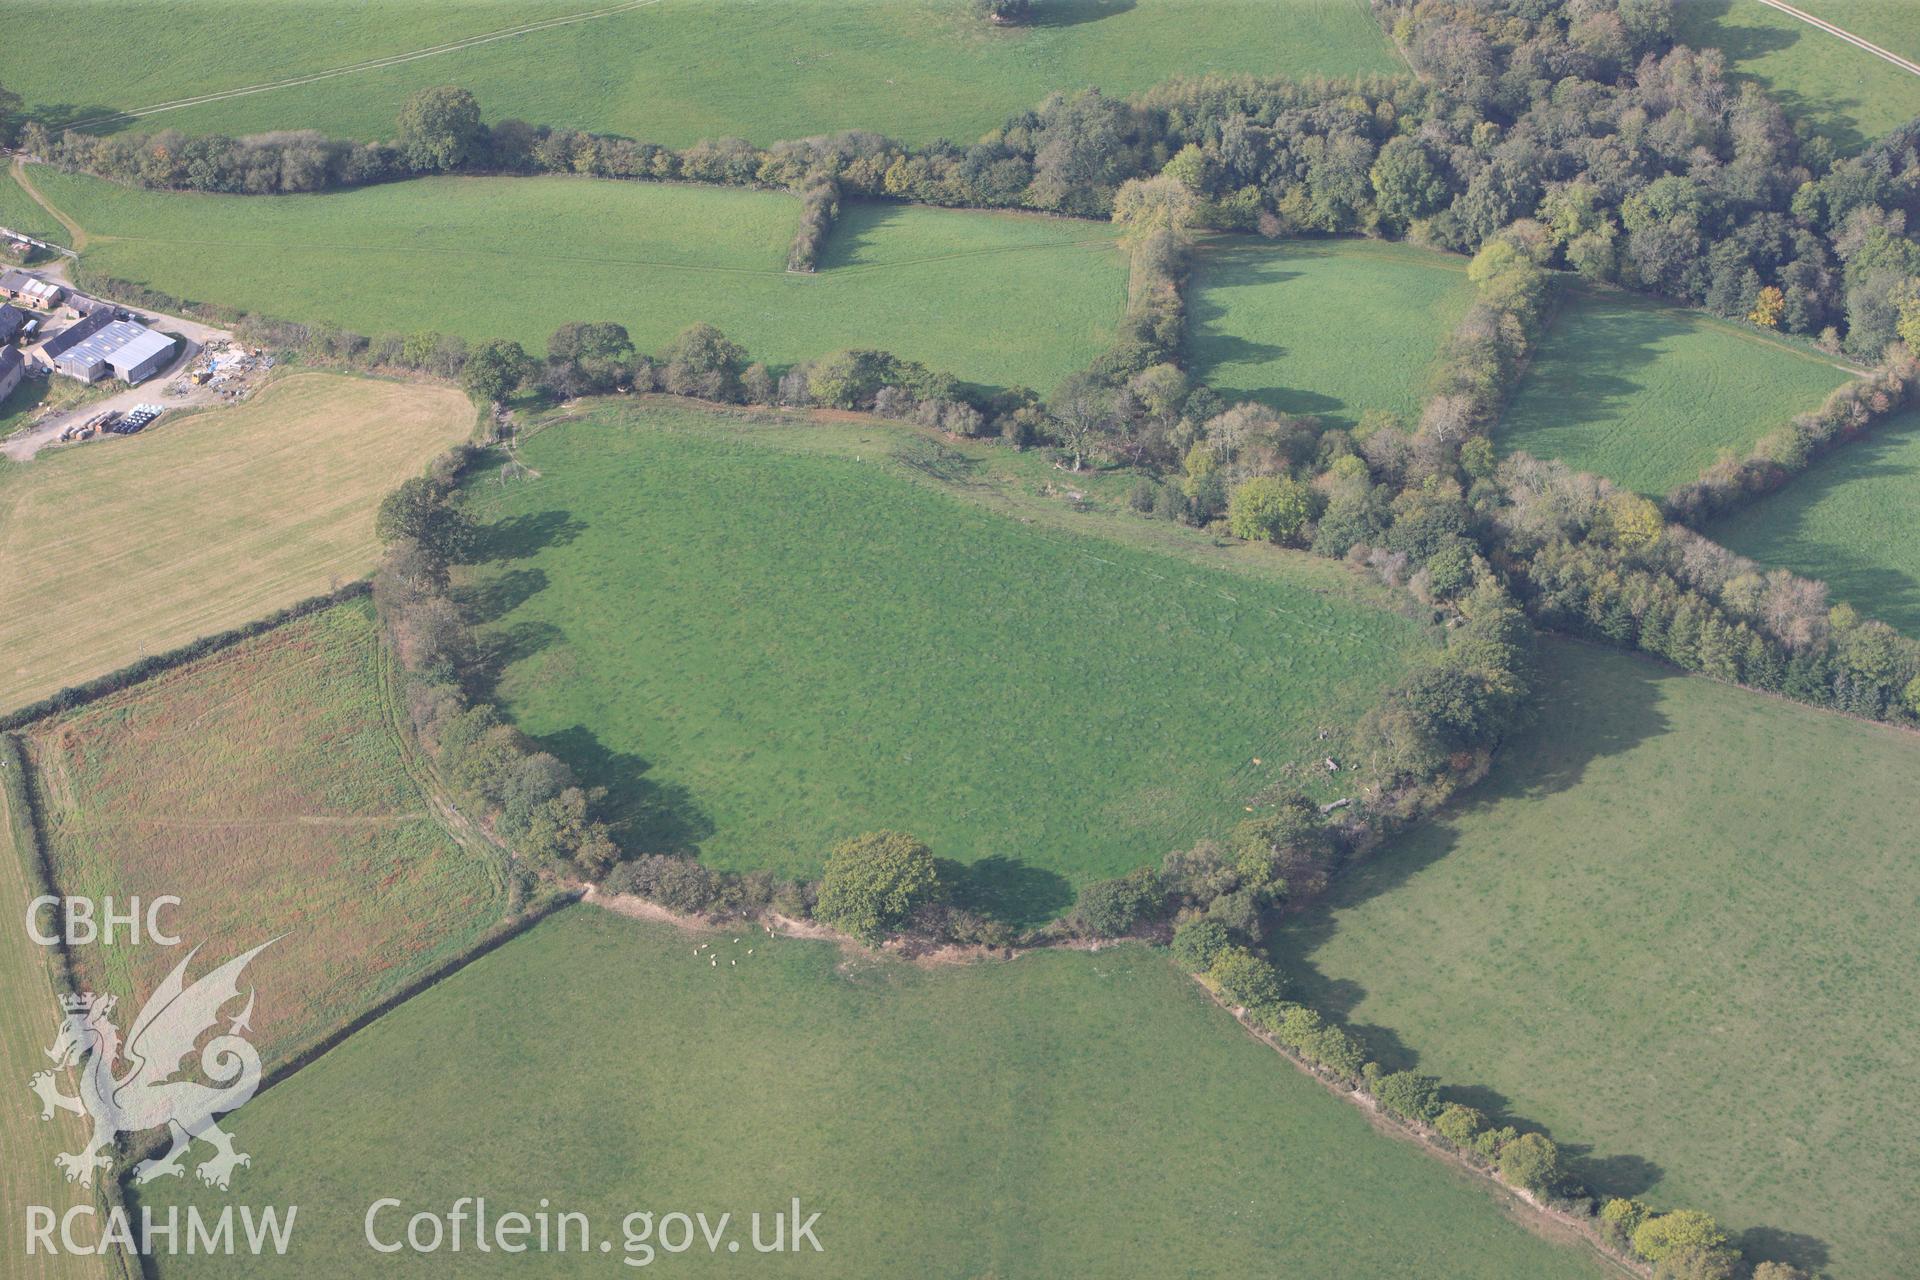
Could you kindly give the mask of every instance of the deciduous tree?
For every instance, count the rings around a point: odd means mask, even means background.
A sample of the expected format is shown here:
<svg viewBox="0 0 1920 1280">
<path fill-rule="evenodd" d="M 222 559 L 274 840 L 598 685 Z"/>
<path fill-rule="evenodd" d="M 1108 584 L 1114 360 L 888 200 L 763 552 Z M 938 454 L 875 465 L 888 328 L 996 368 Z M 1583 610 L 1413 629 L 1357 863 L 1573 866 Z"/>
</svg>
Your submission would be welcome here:
<svg viewBox="0 0 1920 1280">
<path fill-rule="evenodd" d="M 399 150 L 409 166 L 420 171 L 449 171 L 463 167 L 478 154 L 486 136 L 477 101 L 470 91 L 450 84 L 418 90 L 404 101 L 397 120 Z"/>
<path fill-rule="evenodd" d="M 1313 515 L 1314 495 L 1308 486 L 1282 476 L 1257 476 L 1245 481 L 1231 491 L 1228 506 L 1228 524 L 1233 535 L 1248 540 L 1288 544 L 1297 543 Z"/>
<path fill-rule="evenodd" d="M 898 831 L 870 832 L 836 845 L 827 858 L 815 910 L 816 919 L 872 943 L 899 926 L 915 908 L 936 898 L 940 883 L 931 850 L 918 839 Z"/>
</svg>

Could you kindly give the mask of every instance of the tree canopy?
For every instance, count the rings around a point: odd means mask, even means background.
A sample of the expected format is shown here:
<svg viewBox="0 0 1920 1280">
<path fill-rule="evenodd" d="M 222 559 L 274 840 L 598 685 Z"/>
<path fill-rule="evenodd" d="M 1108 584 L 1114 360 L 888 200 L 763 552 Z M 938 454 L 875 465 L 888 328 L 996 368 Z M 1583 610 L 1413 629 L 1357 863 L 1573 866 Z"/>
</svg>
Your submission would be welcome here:
<svg viewBox="0 0 1920 1280">
<path fill-rule="evenodd" d="M 915 908 L 936 898 L 940 887 L 933 855 L 926 845 L 910 835 L 894 831 L 870 832 L 836 845 L 827 859 L 815 909 L 816 919 L 873 943 L 903 923 Z"/>
<path fill-rule="evenodd" d="M 404 159 L 416 170 L 445 172 L 467 165 L 481 150 L 486 134 L 477 101 L 470 91 L 451 84 L 421 89 L 405 98 L 397 119 L 397 141 Z"/>
</svg>

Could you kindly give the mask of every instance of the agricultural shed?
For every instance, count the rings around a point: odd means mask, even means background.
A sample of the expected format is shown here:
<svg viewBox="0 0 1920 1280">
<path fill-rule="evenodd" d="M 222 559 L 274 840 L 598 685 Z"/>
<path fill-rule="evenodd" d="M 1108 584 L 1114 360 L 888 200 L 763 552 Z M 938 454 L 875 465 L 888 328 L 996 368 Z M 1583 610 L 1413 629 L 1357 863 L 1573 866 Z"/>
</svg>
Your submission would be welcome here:
<svg viewBox="0 0 1920 1280">
<path fill-rule="evenodd" d="M 26 316 L 22 311 L 9 304 L 0 303 L 0 346 L 11 342 L 26 324 Z"/>
<path fill-rule="evenodd" d="M 45 349 L 59 372 L 83 382 L 97 382 L 110 371 L 131 385 L 158 371 L 173 350 L 173 340 L 132 321 L 115 321 L 110 312 L 100 310 L 48 342 Z M 78 342 L 62 341 L 82 327 L 91 329 Z M 61 343 L 60 350 L 53 350 L 55 343 Z"/>
<path fill-rule="evenodd" d="M 50 366 L 56 365 L 60 357 L 93 336 L 113 322 L 111 312 L 99 311 L 81 319 L 45 340 L 37 350 L 38 355 Z"/>
<path fill-rule="evenodd" d="M 128 384 L 134 385 L 157 373 L 171 360 L 175 347 L 175 339 L 138 325 L 140 332 L 107 356 L 107 360 L 115 375 Z M 102 333 L 112 332 L 117 325 Z"/>
</svg>

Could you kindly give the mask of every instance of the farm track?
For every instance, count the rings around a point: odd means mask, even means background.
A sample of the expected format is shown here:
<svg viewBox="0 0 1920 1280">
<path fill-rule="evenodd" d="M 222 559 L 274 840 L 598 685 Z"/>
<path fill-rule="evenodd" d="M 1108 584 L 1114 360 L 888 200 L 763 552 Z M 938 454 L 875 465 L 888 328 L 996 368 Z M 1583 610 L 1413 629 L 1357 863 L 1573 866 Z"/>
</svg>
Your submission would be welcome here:
<svg viewBox="0 0 1920 1280">
<path fill-rule="evenodd" d="M 1763 4 L 1836 37 L 1893 65 L 1916 76 L 1920 76 L 1920 64 L 1864 39 L 1839 26 L 1780 0 L 1758 0 Z"/>
<path fill-rule="evenodd" d="M 10 166 L 10 175 L 23 192 L 59 223 L 68 234 L 72 242 L 70 247 L 77 253 L 84 250 L 88 242 L 88 236 L 84 229 L 42 194 L 27 175 L 25 161 L 19 157 L 15 157 Z"/>
<path fill-rule="evenodd" d="M 403 715 L 394 654 L 378 639 L 374 642 L 380 645 L 377 669 L 385 721 L 395 743 L 400 765 L 442 829 L 461 849 L 481 860 L 503 894 L 509 894 L 506 870 L 513 852 L 460 811 L 448 794 L 431 760 L 427 758 L 401 720 Z"/>
<path fill-rule="evenodd" d="M 383 69 L 505 40 L 616 16 L 659 4 L 663 0 L 633 0 L 610 7 L 536 21 L 398 54 L 384 56 L 275 81 L 178 99 L 78 121 L 69 127 L 83 130 L 129 118 L 137 118 L 300 86 L 338 77 Z"/>
</svg>

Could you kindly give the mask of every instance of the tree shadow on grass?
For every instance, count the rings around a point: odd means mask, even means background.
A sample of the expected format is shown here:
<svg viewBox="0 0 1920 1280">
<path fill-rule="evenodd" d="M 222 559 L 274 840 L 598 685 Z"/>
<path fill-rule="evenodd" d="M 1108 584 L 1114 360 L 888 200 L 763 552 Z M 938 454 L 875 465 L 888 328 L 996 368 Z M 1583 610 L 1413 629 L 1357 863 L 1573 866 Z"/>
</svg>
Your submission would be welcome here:
<svg viewBox="0 0 1920 1280">
<path fill-rule="evenodd" d="M 1626 1154 L 1594 1156 L 1589 1145 L 1569 1145 L 1561 1148 L 1571 1173 L 1575 1178 L 1598 1194 L 1630 1198 L 1642 1195 L 1658 1184 L 1665 1175 L 1665 1170 L 1658 1164 L 1641 1156 Z"/>
<path fill-rule="evenodd" d="M 1787 567 L 1827 582 L 1835 598 L 1911 634 L 1920 634 L 1920 582 L 1912 573 L 1877 558 L 1871 551 L 1842 540 L 1815 537 L 1803 531 L 1807 514 L 1825 500 L 1855 485 L 1884 480 L 1905 482 L 1920 492 L 1920 467 L 1906 455 L 1920 439 L 1920 410 L 1862 439 L 1844 444 L 1778 491 L 1705 531 L 1733 549 L 1771 566 Z M 1892 547 L 1909 537 L 1910 522 L 1891 504 L 1880 514 L 1881 538 L 1862 540 L 1867 547 Z"/>
<path fill-rule="evenodd" d="M 464 618 L 472 625 L 481 626 L 499 621 L 549 585 L 548 575 L 539 568 L 524 569 L 516 567 L 454 590 L 454 599 Z"/>
<path fill-rule="evenodd" d="M 651 778 L 652 763 L 640 756 L 607 747 L 590 728 L 576 726 L 536 738 L 538 745 L 567 764 L 585 787 L 606 789 L 603 811 L 621 848 L 633 854 L 666 853 L 697 856 L 699 842 L 712 837 L 715 823 L 684 786 Z"/>
<path fill-rule="evenodd" d="M 24 112 L 25 121 L 41 123 L 55 137 L 68 129 L 84 124 L 84 132 L 97 136 L 118 132 L 134 123 L 135 118 L 124 113 L 120 108 L 97 104 L 45 103 L 35 105 Z"/>
<path fill-rule="evenodd" d="M 1543 647 L 1536 704 L 1541 716 L 1506 746 L 1491 776 L 1443 814 L 1404 833 L 1367 860 L 1345 870 L 1326 897 L 1295 914 L 1284 916 L 1269 942 L 1269 950 L 1288 977 L 1297 998 L 1350 1027 L 1374 1059 L 1390 1070 L 1418 1069 L 1421 1055 L 1395 1028 L 1353 1022 L 1369 991 L 1354 978 L 1322 972 L 1313 957 L 1339 933 L 1343 911 L 1398 889 L 1456 850 L 1464 838 L 1465 818 L 1487 808 L 1522 800 L 1536 801 L 1577 787 L 1594 761 L 1619 754 L 1668 732 L 1672 726 L 1660 706 L 1662 683 L 1686 677 L 1655 661 L 1573 641 L 1553 640 Z M 1631 1154 L 1592 1155 L 1570 1147 L 1575 1176 L 1599 1194 L 1636 1195 L 1659 1180 L 1662 1170 L 1646 1158 Z M 1483 1110 L 1494 1123 L 1538 1128 L 1512 1112 L 1506 1095 L 1473 1081 L 1444 1081 L 1446 1098 Z M 1491 972 L 1483 980 L 1497 983 L 1501 975 Z"/>
<path fill-rule="evenodd" d="M 1393 892 L 1454 851 L 1462 838 L 1463 818 L 1517 800 L 1539 800 L 1578 787 L 1593 761 L 1619 754 L 1667 732 L 1671 725 L 1659 706 L 1662 682 L 1689 678 L 1654 660 L 1569 640 L 1552 640 L 1543 647 L 1535 701 L 1536 721 L 1504 746 L 1491 775 L 1440 815 L 1409 829 L 1365 861 L 1348 867 L 1325 897 L 1300 912 L 1283 916 L 1270 948 L 1316 1007 L 1347 1020 L 1368 993 L 1356 980 L 1320 973 L 1310 958 L 1338 933 L 1340 913 L 1375 897 Z"/>
<path fill-rule="evenodd" d="M 474 661 L 462 676 L 471 697 L 480 702 L 497 702 L 498 685 L 507 669 L 566 640 L 564 631 L 555 624 L 542 620 L 527 620 L 480 631 L 475 638 Z"/>
<path fill-rule="evenodd" d="M 1823 1274 L 1830 1261 L 1831 1250 L 1826 1242 L 1810 1235 L 1764 1227 L 1755 1227 L 1742 1232 L 1734 1241 L 1735 1245 L 1751 1259 L 1758 1261 L 1782 1261 L 1797 1267 L 1811 1275 Z"/>
<path fill-rule="evenodd" d="M 1018 927 L 1036 927 L 1059 916 L 1076 900 L 1071 884 L 1059 874 L 1001 855 L 993 855 L 968 864 L 946 859 L 937 859 L 938 872 L 954 906 Z"/>
<path fill-rule="evenodd" d="M 1137 7 L 1136 0 L 1042 0 L 1034 8 L 1034 14 L 1030 25 L 1037 27 L 1065 27 L 1085 24 L 1130 11 Z"/>
<path fill-rule="evenodd" d="M 577 539 L 588 526 L 567 511 L 548 510 L 522 515 L 513 515 L 477 528 L 468 562 L 479 563 L 529 558 L 548 547 L 566 545 Z"/>
<path fill-rule="evenodd" d="M 1545 460 L 1578 453 L 1592 431 L 1622 425 L 1635 398 L 1647 390 L 1639 375 L 1664 358 L 1659 344 L 1682 336 L 1702 321 L 1642 300 L 1574 288 L 1542 349 L 1516 391 L 1511 405 L 1495 429 L 1503 449 L 1523 449 Z"/>
<path fill-rule="evenodd" d="M 1279 288 L 1303 274 L 1287 265 L 1293 256 L 1314 251 L 1295 242 L 1277 243 L 1226 242 L 1207 246 L 1193 285 L 1187 291 L 1189 318 L 1186 352 L 1190 364 L 1203 378 L 1224 365 L 1256 366 L 1285 359 L 1291 353 L 1284 345 L 1225 332 L 1237 290 Z M 1341 400 L 1303 388 L 1275 385 L 1245 389 L 1243 394 L 1285 414 L 1319 416 L 1334 426 L 1351 426 L 1356 419 L 1346 413 L 1348 406 Z"/>
<path fill-rule="evenodd" d="M 1855 112 L 1866 104 L 1862 98 L 1823 93 L 1817 97 L 1799 92 L 1745 70 L 1744 65 L 1793 47 L 1803 40 L 1822 40 L 1831 38 L 1811 27 L 1787 28 L 1729 25 L 1724 22 L 1734 11 L 1734 0 L 1689 0 L 1675 7 L 1678 39 L 1696 47 L 1711 45 L 1726 53 L 1729 71 L 1736 80 L 1754 82 L 1767 91 L 1790 117 L 1806 122 L 1845 150 L 1859 150 L 1869 139 L 1858 126 Z"/>
</svg>

